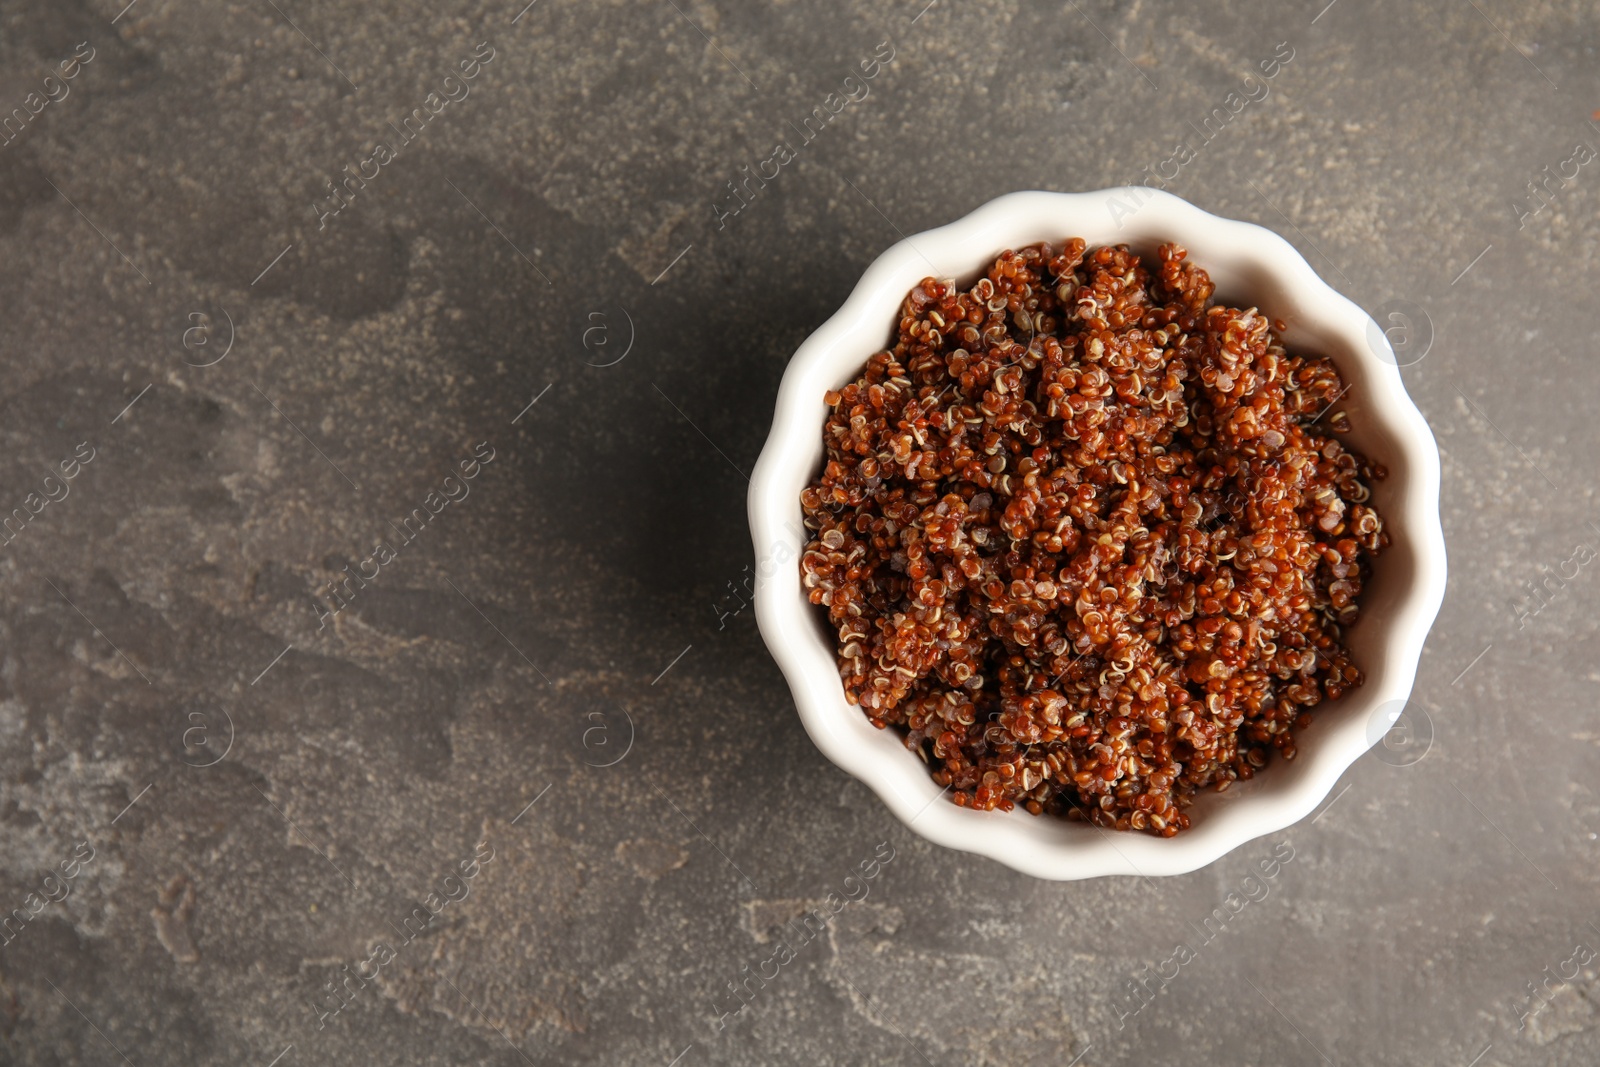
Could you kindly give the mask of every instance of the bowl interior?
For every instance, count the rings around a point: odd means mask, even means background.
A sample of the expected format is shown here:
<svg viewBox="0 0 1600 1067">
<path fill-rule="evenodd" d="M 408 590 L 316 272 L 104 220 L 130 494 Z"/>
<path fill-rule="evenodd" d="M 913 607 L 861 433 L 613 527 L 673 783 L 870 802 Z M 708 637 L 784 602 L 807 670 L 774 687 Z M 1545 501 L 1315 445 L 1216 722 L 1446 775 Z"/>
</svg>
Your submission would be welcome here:
<svg viewBox="0 0 1600 1067">
<path fill-rule="evenodd" d="M 1442 546 L 1437 517 L 1437 453 L 1375 326 L 1365 313 L 1327 286 L 1282 237 L 1250 224 L 1216 218 L 1165 193 L 1114 190 L 1096 194 L 1021 193 L 1000 199 L 953 225 L 909 238 L 875 261 L 843 308 L 798 350 L 780 390 L 777 419 L 752 484 L 751 513 L 759 560 L 756 601 L 763 633 L 791 683 L 807 730 L 830 758 L 861 778 L 919 833 L 955 847 L 979 851 L 1031 873 L 1060 878 L 1102 873 L 1172 874 L 1202 865 L 1250 838 L 1287 826 L 1311 810 L 1346 767 L 1382 733 L 1371 731 L 1375 712 L 1408 694 L 1421 644 L 1442 595 Z M 1276 760 L 1254 780 L 1196 798 L 1191 829 L 1171 839 L 1103 831 L 1087 824 L 1014 812 L 979 813 L 942 802 L 925 764 L 890 731 L 876 729 L 844 697 L 834 658 L 835 636 L 821 612 L 804 601 L 796 562 L 804 542 L 799 494 L 822 467 L 823 393 L 855 379 L 867 358 L 891 342 L 902 298 L 924 277 L 950 278 L 970 286 L 1000 252 L 1040 241 L 1055 243 L 1077 235 L 1093 245 L 1126 243 L 1150 262 L 1159 243 L 1177 240 L 1214 279 L 1218 301 L 1258 309 L 1283 323 L 1286 346 L 1331 357 L 1349 389 L 1337 404 L 1349 413 L 1351 430 L 1342 440 L 1387 467 L 1388 476 L 1373 485 L 1373 501 L 1392 537 L 1362 594 L 1362 616 L 1344 637 L 1367 680 L 1362 687 L 1317 710 L 1315 725 L 1300 734 L 1297 760 Z M 1110 205 L 1138 198 L 1131 215 Z"/>
</svg>

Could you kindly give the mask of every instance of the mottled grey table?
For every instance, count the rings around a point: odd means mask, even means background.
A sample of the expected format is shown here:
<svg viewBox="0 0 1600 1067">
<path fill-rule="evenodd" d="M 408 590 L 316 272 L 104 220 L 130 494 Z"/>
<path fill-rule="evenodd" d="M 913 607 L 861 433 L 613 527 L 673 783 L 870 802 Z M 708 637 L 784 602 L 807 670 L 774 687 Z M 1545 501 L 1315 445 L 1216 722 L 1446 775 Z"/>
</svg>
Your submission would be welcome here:
<svg viewBox="0 0 1600 1067">
<path fill-rule="evenodd" d="M 0 1062 L 35 1064 L 1084 1064 L 1588 1064 L 1596 1061 L 1600 725 L 1596 725 L 1596 457 L 1597 15 L 1583 0 L 994 3 L 500 2 L 14 0 L 0 4 L 0 438 L 0 890 Z M 1335 285 L 1396 326 L 1408 385 L 1440 441 L 1452 576 L 1402 736 L 1361 760 L 1317 816 L 1184 878 L 1049 885 L 918 840 L 809 744 L 741 595 L 752 560 L 743 499 L 786 359 L 886 245 L 1015 188 L 1102 189 L 1151 174 L 1204 208 L 1278 229 Z M 808 937 L 791 921 L 833 893 L 860 896 Z M 1274 854 L 1266 892 L 1240 888 Z"/>
</svg>

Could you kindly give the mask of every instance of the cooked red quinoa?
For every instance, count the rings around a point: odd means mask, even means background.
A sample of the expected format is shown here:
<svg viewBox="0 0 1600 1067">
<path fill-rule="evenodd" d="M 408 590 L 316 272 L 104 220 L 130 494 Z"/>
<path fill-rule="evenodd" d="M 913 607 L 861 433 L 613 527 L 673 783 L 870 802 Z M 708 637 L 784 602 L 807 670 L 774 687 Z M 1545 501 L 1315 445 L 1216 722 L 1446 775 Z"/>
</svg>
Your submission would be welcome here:
<svg viewBox="0 0 1600 1067">
<path fill-rule="evenodd" d="M 1199 790 L 1253 777 L 1275 750 L 1289 760 L 1314 706 L 1362 683 L 1340 635 L 1356 618 L 1363 579 L 1388 537 L 1369 501 L 1369 484 L 1386 472 L 1330 436 L 1347 428 L 1340 375 L 1326 358 L 1288 351 L 1260 311 L 1213 305 L 1213 283 L 1178 244 L 1162 245 L 1153 271 L 1125 246 L 1094 248 L 1077 239 L 1004 252 L 968 292 L 929 277 L 905 298 L 893 347 L 870 358 L 858 379 L 826 395 L 825 469 L 801 497 L 810 539 L 801 560 L 803 587 L 836 629 L 845 694 L 880 728 L 896 726 L 960 806 L 1048 813 L 1169 836 L 1191 825 L 1186 810 Z"/>
</svg>

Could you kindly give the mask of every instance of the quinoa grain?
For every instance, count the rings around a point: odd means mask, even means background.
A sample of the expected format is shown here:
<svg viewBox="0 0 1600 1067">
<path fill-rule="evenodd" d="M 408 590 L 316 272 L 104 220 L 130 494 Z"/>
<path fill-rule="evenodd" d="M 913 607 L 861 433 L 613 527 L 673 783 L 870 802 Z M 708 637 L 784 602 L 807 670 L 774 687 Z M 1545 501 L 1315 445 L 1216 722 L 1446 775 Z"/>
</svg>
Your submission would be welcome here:
<svg viewBox="0 0 1600 1067">
<path fill-rule="evenodd" d="M 825 468 L 800 497 L 810 538 L 800 560 L 803 587 L 836 628 L 844 692 L 880 728 L 895 727 L 960 806 L 1085 818 L 1102 827 L 1171 836 L 1191 825 L 1186 810 L 1199 790 L 1250 778 L 1275 754 L 1290 760 L 1313 707 L 1362 683 L 1340 636 L 1357 617 L 1362 580 L 1389 538 L 1369 492 L 1383 471 L 1317 426 L 1345 390 L 1329 360 L 1287 350 L 1261 312 L 1215 305 L 1211 280 L 1175 243 L 1162 246 L 1150 268 L 1124 246 L 1092 248 L 1075 239 L 1003 253 L 969 291 L 927 278 L 905 298 L 893 348 L 872 356 L 857 380 L 826 394 Z M 1350 421 L 1341 409 L 1321 424 L 1342 433 Z"/>
</svg>

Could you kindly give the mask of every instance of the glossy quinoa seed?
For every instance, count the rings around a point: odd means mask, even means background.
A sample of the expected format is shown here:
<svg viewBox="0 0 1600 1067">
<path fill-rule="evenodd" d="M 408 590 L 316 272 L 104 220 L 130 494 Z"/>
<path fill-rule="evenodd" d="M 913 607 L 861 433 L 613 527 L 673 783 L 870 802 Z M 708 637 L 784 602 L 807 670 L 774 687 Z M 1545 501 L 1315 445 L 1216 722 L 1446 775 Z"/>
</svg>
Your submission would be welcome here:
<svg viewBox="0 0 1600 1067">
<path fill-rule="evenodd" d="M 961 806 L 1088 818 L 1102 827 L 1173 835 L 1191 824 L 1186 810 L 1198 790 L 1252 777 L 1276 753 L 1289 760 L 1314 706 L 1362 683 L 1340 636 L 1354 620 L 1369 562 L 1389 540 L 1369 501 L 1369 484 L 1385 472 L 1330 435 L 1347 427 L 1340 377 L 1327 359 L 1288 351 L 1259 311 L 1213 305 L 1210 277 L 1170 243 L 1149 268 L 1124 246 L 1091 249 L 1076 239 L 1003 253 L 969 291 L 927 278 L 905 298 L 893 348 L 872 356 L 858 379 L 827 395 L 824 471 L 801 495 L 809 539 L 801 560 L 803 587 L 835 627 L 845 693 L 879 728 L 896 727 Z"/>
</svg>

